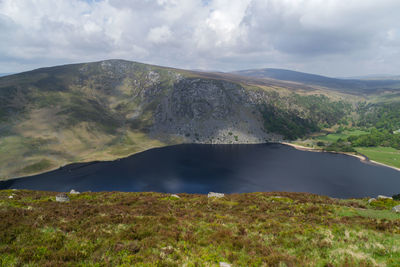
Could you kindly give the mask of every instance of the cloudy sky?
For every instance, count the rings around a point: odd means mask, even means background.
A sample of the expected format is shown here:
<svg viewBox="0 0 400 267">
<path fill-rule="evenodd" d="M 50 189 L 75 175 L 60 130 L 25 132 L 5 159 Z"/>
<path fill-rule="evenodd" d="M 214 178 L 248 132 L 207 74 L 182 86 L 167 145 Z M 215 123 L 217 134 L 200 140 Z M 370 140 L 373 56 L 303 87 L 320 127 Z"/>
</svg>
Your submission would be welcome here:
<svg viewBox="0 0 400 267">
<path fill-rule="evenodd" d="M 18 72 L 45 66 L 118 58 L 181 68 L 219 70 L 224 71 L 268 67 L 284 68 L 333 76 L 350 76 L 372 74 L 400 74 L 400 0 L 96 0 L 0 0 L 0 73 Z"/>
</svg>

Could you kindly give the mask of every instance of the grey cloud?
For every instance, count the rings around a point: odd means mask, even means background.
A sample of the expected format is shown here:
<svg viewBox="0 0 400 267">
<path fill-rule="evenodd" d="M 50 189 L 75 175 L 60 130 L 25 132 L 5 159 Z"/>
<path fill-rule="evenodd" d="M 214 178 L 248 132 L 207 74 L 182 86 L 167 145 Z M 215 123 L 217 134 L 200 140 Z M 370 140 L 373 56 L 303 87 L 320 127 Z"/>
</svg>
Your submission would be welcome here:
<svg viewBox="0 0 400 267">
<path fill-rule="evenodd" d="M 392 0 L 375 1 L 371 0 L 326 1 L 314 0 L 285 1 L 281 0 L 245 0 L 241 1 L 223 0 L 162 0 L 146 1 L 110 0 L 85 2 L 78 0 L 57 2 L 44 0 L 33 5 L 27 0 L 2 0 L 0 4 L 0 72 L 15 72 L 46 65 L 89 61 L 110 58 L 120 58 L 176 67 L 228 70 L 264 67 L 283 67 L 335 76 L 347 76 L 371 73 L 396 73 L 400 66 L 400 22 L 398 18 L 400 2 Z"/>
</svg>

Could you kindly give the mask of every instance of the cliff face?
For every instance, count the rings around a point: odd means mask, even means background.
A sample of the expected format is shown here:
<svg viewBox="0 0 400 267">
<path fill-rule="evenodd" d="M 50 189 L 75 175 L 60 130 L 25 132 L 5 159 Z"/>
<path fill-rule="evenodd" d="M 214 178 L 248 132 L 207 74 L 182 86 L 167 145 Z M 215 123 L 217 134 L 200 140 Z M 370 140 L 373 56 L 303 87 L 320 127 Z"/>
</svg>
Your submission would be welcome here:
<svg viewBox="0 0 400 267">
<path fill-rule="evenodd" d="M 256 143 L 280 140 L 284 132 L 292 132 L 299 124 L 306 133 L 310 127 L 307 123 L 315 106 L 303 104 L 304 100 L 286 88 L 265 85 L 254 85 L 248 79 L 243 82 L 237 77 L 225 77 L 219 74 L 200 73 L 154 66 L 133 62 L 118 60 L 109 60 L 92 63 L 68 65 L 41 69 L 0 78 L 0 179 L 37 173 L 73 162 L 97 160 L 109 160 L 125 156 L 154 147 L 182 143 Z M 324 118 L 316 118 L 315 123 L 324 122 Z M 318 95 L 311 101 L 320 100 Z"/>
<path fill-rule="evenodd" d="M 250 143 L 265 142 L 274 136 L 267 133 L 263 126 L 263 120 L 258 108 L 257 100 L 267 101 L 266 97 L 262 99 L 255 98 L 246 90 L 238 84 L 222 81 L 193 78 L 183 78 L 177 81 L 158 104 L 155 111 L 154 124 L 151 131 L 156 134 L 159 133 L 183 136 L 187 142 L 211 143 Z"/>
</svg>

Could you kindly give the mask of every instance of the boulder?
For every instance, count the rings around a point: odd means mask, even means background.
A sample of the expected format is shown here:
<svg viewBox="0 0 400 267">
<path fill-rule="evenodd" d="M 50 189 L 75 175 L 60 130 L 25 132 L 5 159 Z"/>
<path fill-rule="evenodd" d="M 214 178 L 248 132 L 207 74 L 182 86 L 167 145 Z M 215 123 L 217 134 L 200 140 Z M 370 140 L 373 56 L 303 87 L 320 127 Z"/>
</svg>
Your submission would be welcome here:
<svg viewBox="0 0 400 267">
<path fill-rule="evenodd" d="M 376 201 L 376 199 L 374 198 L 370 198 L 368 201 L 369 204 L 374 201 Z"/>
<path fill-rule="evenodd" d="M 394 198 L 382 195 L 378 195 L 377 198 L 378 199 L 392 199 Z"/>
<path fill-rule="evenodd" d="M 400 213 L 400 205 L 398 205 L 394 207 L 393 206 L 392 211 L 393 211 L 397 213 Z"/>
<path fill-rule="evenodd" d="M 65 193 L 61 193 L 56 196 L 56 201 L 59 202 L 68 202 L 70 200 L 67 194 Z"/>
<path fill-rule="evenodd" d="M 220 198 L 224 197 L 224 193 L 220 193 L 210 192 L 208 194 L 208 198 L 214 197 L 219 198 Z"/>
<path fill-rule="evenodd" d="M 78 191 L 73 190 L 75 189 L 71 189 L 70 194 L 80 194 L 80 192 Z"/>
<path fill-rule="evenodd" d="M 174 194 L 173 194 L 169 197 L 180 198 L 178 195 Z"/>
<path fill-rule="evenodd" d="M 224 262 L 220 262 L 219 265 L 221 267 L 231 267 L 231 264 Z"/>
</svg>

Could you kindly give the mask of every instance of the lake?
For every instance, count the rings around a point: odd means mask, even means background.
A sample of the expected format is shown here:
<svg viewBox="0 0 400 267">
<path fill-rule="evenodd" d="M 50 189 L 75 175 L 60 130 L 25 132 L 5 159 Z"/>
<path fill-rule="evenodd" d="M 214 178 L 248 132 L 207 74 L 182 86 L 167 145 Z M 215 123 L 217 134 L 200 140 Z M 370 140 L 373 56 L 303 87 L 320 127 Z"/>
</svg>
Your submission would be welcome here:
<svg viewBox="0 0 400 267">
<path fill-rule="evenodd" d="M 307 192 L 343 198 L 374 196 L 382 194 L 391 196 L 400 192 L 400 172 L 386 167 L 362 163 L 358 158 L 340 154 L 301 151 L 288 146 L 280 144 L 224 145 L 186 144 L 153 149 L 122 159 L 113 161 L 72 164 L 53 171 L 33 176 L 0 182 L 0 189 L 10 188 L 61 191 L 69 191 L 73 189 L 80 191 L 150 191 L 176 193 L 208 193 L 209 191 L 231 193 L 274 191 Z"/>
</svg>

